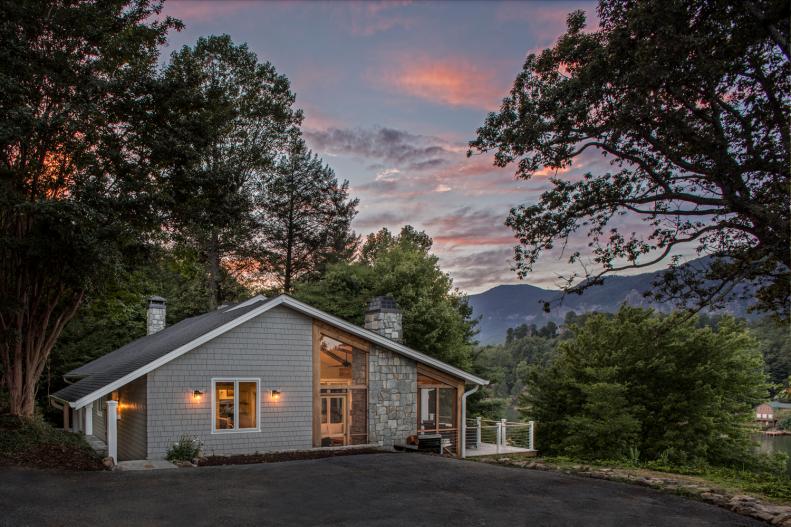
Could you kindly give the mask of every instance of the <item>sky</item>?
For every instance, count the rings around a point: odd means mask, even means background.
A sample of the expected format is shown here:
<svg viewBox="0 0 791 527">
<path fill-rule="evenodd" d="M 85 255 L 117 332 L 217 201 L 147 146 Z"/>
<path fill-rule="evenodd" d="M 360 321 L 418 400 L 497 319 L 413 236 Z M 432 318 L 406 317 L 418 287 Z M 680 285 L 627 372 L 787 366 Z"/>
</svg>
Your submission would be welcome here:
<svg viewBox="0 0 791 527">
<path fill-rule="evenodd" d="M 193 45 L 200 36 L 229 34 L 236 43 L 246 43 L 262 62 L 267 60 L 290 79 L 298 107 L 305 111 L 303 133 L 310 147 L 334 169 L 339 179 L 350 181 L 350 194 L 360 199 L 359 212 L 352 226 L 362 236 L 385 227 L 397 232 L 406 223 L 426 232 L 434 239 L 433 251 L 458 288 L 473 294 L 500 284 L 519 283 L 511 259 L 515 242 L 512 231 L 503 224 L 512 207 L 536 201 L 548 184 L 549 170 L 540 171 L 529 181 L 514 179 L 515 167 L 496 168 L 490 155 L 466 156 L 467 145 L 490 111 L 497 110 L 528 54 L 551 46 L 564 31 L 567 14 L 581 8 L 596 25 L 595 2 L 528 1 L 516 2 L 412 2 L 408 1 L 356 2 L 193 1 L 167 0 L 163 13 L 183 20 L 186 29 L 170 35 L 163 57 L 184 45 Z M 524 282 L 552 289 L 559 287 L 560 277 L 581 269 L 570 267 L 559 251 L 544 255 Z M 606 170 L 608 165 L 595 153 L 577 161 L 564 177 L 574 177 L 588 171 Z M 573 247 L 585 247 L 584 237 L 572 241 Z"/>
</svg>

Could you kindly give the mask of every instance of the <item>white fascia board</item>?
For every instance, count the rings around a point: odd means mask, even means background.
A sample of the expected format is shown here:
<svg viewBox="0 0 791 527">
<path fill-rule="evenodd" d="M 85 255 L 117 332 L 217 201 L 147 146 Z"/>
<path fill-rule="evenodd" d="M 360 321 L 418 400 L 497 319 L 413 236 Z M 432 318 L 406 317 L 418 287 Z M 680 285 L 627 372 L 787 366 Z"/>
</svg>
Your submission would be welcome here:
<svg viewBox="0 0 791 527">
<path fill-rule="evenodd" d="M 95 400 L 100 398 L 169 362 L 205 343 L 282 303 L 284 297 L 280 296 L 257 308 L 252 310 L 205 334 L 134 371 L 103 387 L 75 401 L 69 403 L 71 407 L 78 409 Z"/>
<path fill-rule="evenodd" d="M 236 310 L 240 308 L 245 307 L 259 301 L 265 301 L 268 299 L 264 296 L 259 294 L 231 308 L 226 311 L 229 312 Z"/>
<path fill-rule="evenodd" d="M 73 402 L 68 403 L 72 408 L 79 409 L 167 363 L 205 343 L 279 305 L 284 305 L 313 318 L 321 320 L 331 325 L 397 353 L 474 384 L 483 386 L 488 385 L 489 381 L 476 376 L 398 343 L 369 330 L 360 327 L 333 316 L 286 295 L 281 295 L 209 332 L 103 387 Z"/>
<path fill-rule="evenodd" d="M 365 329 L 324 312 L 288 296 L 277 298 L 284 298 L 283 304 L 307 315 L 320 320 L 361 338 L 373 342 L 382 347 L 452 375 L 463 379 L 471 383 L 483 386 L 488 385 L 489 381 L 469 373 L 382 336 L 375 332 Z"/>
</svg>

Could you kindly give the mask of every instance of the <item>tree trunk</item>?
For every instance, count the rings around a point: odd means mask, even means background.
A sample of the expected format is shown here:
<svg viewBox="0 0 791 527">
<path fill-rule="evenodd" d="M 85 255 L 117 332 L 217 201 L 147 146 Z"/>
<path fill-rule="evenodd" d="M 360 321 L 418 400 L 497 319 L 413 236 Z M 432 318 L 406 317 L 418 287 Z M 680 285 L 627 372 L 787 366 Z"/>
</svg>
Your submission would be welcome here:
<svg viewBox="0 0 791 527">
<path fill-rule="evenodd" d="M 292 285 L 293 263 L 293 248 L 295 241 L 294 213 L 295 215 L 293 174 L 292 174 L 287 222 L 286 250 L 284 272 L 283 292 L 288 294 L 291 293 Z"/>
<path fill-rule="evenodd" d="M 9 411 L 11 415 L 28 418 L 33 416 L 38 382 L 54 345 L 66 324 L 74 315 L 82 302 L 83 292 L 68 294 L 62 288 L 43 296 L 24 293 L 22 298 L 18 300 L 20 307 L 12 312 L 5 312 L 1 318 L 0 329 L 6 337 L 0 345 L 0 358 L 3 368 L 3 384 L 7 387 L 9 395 Z M 41 291 L 40 284 L 20 284 L 20 291 Z M 24 281 L 25 277 L 19 277 Z"/>
<path fill-rule="evenodd" d="M 207 252 L 208 265 L 209 269 L 209 290 L 210 294 L 209 301 L 209 310 L 215 310 L 220 304 L 221 299 L 220 280 L 220 262 L 219 239 L 218 233 L 215 230 L 211 235 Z"/>
</svg>

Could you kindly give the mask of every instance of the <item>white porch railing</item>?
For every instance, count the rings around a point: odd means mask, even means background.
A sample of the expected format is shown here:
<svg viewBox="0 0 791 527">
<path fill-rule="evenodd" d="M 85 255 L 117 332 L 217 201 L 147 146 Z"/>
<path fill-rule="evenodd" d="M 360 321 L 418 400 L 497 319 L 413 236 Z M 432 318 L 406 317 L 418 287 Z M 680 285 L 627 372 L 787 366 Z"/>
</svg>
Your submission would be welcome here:
<svg viewBox="0 0 791 527">
<path fill-rule="evenodd" d="M 534 422 L 510 422 L 504 419 L 498 421 L 479 418 L 466 419 L 465 434 L 465 446 L 463 457 L 470 455 L 485 455 L 524 452 L 534 450 Z"/>
</svg>

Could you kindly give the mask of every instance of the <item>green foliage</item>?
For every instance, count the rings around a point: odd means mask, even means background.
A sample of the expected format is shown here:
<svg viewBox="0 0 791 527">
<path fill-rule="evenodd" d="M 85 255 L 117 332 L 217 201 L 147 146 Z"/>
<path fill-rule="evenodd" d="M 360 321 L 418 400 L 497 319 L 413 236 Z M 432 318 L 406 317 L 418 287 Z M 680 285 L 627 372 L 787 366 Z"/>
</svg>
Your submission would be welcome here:
<svg viewBox="0 0 791 527">
<path fill-rule="evenodd" d="M 85 457 L 95 459 L 97 456 L 87 443 L 82 435 L 64 432 L 63 430 L 54 428 L 37 415 L 29 418 L 20 418 L 8 415 L 3 415 L 0 411 L 0 461 L 18 462 L 27 458 L 29 453 L 44 445 L 56 445 L 64 450 L 68 449 L 82 452 Z"/>
<path fill-rule="evenodd" d="M 158 17 L 161 5 L 143 0 L 111 0 L 99 2 L 3 2 L 0 31 L 0 162 L 0 344 L 3 377 L 10 394 L 11 413 L 32 416 L 35 387 L 53 344 L 86 295 L 98 290 L 117 273 L 118 267 L 156 225 L 157 216 L 151 213 L 153 170 L 141 120 L 149 111 L 158 52 L 168 30 L 181 24 L 169 17 Z"/>
<path fill-rule="evenodd" d="M 749 324 L 751 333 L 758 340 L 760 349 L 763 355 L 770 381 L 774 384 L 782 386 L 786 384 L 791 373 L 791 327 L 787 324 L 778 322 L 768 317 Z"/>
<path fill-rule="evenodd" d="M 42 407 L 47 408 L 46 396 L 66 385 L 62 376 L 70 370 L 97 358 L 145 335 L 147 324 L 146 320 L 147 298 L 152 295 L 161 295 L 167 299 L 167 324 L 172 325 L 185 318 L 204 313 L 209 299 L 210 291 L 206 283 L 205 267 L 192 251 L 182 250 L 154 250 L 147 263 L 137 265 L 118 275 L 117 279 L 100 293 L 88 297 L 73 320 L 66 326 L 52 353 L 40 385 L 38 395 Z M 250 293 L 228 276 L 223 279 L 227 296 L 236 299 L 248 297 Z M 56 419 L 60 419 L 60 415 L 52 415 Z"/>
<path fill-rule="evenodd" d="M 595 382 L 587 384 L 580 384 L 578 388 L 583 402 L 578 412 L 567 414 L 563 424 L 568 427 L 569 433 L 562 439 L 560 450 L 570 456 L 582 458 L 590 457 L 591 453 L 600 458 L 609 459 L 627 458 L 635 460 L 639 458 L 639 450 L 634 445 L 639 444 L 641 423 L 633 414 L 632 406 L 628 398 L 628 388 L 622 384 L 610 382 Z M 565 408 L 557 408 L 558 413 L 567 413 Z"/>
<path fill-rule="evenodd" d="M 295 293 L 296 297 L 312 305 L 356 324 L 362 325 L 367 302 L 377 295 L 392 295 L 403 312 L 404 344 L 464 369 L 470 367 L 474 326 L 466 296 L 454 289 L 451 278 L 439 269 L 437 257 L 430 253 L 430 239 L 423 233 L 418 233 L 410 227 L 405 227 L 398 236 L 392 236 L 386 228 L 368 237 L 362 249 L 363 259 L 356 262 L 331 265 L 318 281 L 298 284 Z"/>
<path fill-rule="evenodd" d="M 177 442 L 172 445 L 168 450 L 165 458 L 170 461 L 191 461 L 196 458 L 199 457 L 202 445 L 200 441 L 187 435 L 182 435 Z"/>
<path fill-rule="evenodd" d="M 627 457 L 630 447 L 638 448 L 645 460 L 671 456 L 673 463 L 704 462 L 725 464 L 734 463 L 751 455 L 752 449 L 745 423 L 749 421 L 753 407 L 765 397 L 763 365 L 756 343 L 741 324 L 730 318 L 722 319 L 717 332 L 709 328 L 697 328 L 695 319 L 683 314 L 659 316 L 650 311 L 625 306 L 612 317 L 589 315 L 582 326 L 572 327 L 573 338 L 561 342 L 553 359 L 547 366 L 530 371 L 525 400 L 528 416 L 540 423 L 537 441 L 542 451 L 592 459 Z"/>
<path fill-rule="evenodd" d="M 158 83 L 155 101 L 156 112 L 148 121 L 150 148 L 160 170 L 157 182 L 161 202 L 170 235 L 178 243 L 195 250 L 205 264 L 211 293 L 207 307 L 212 309 L 227 299 L 220 281 L 223 265 L 233 263 L 236 269 L 254 252 L 250 242 L 259 232 L 256 197 L 263 184 L 263 177 L 272 167 L 278 154 L 295 135 L 302 118 L 301 112 L 292 108 L 295 98 L 287 78 L 279 74 L 269 62 L 259 63 L 257 56 L 245 44 L 235 45 L 228 35 L 201 37 L 193 47 L 186 46 L 174 53 Z"/>
<path fill-rule="evenodd" d="M 777 426 L 781 429 L 787 431 L 791 431 L 791 415 L 789 415 L 779 420 Z"/>
<path fill-rule="evenodd" d="M 517 408 L 520 396 L 524 391 L 530 370 L 549 360 L 557 344 L 557 326 L 551 322 L 541 328 L 524 324 L 508 330 L 505 344 L 480 348 L 475 354 L 474 364 L 477 372 L 490 381 L 490 385 L 484 388 L 481 395 L 471 400 L 469 406 L 472 412 L 492 418 L 501 418 L 516 419 L 518 415 Z M 487 398 L 492 398 L 490 403 Z"/>
<path fill-rule="evenodd" d="M 578 291 L 598 283 L 603 273 L 637 267 L 652 261 L 674 262 L 672 249 L 680 244 L 696 243 L 699 252 L 715 256 L 711 266 L 697 270 L 672 268 L 653 293 L 662 298 L 705 305 L 721 303 L 732 293 L 757 300 L 757 308 L 788 317 L 791 278 L 791 201 L 790 184 L 791 146 L 788 124 L 791 117 L 791 67 L 789 47 L 789 12 L 787 0 L 757 2 L 692 0 L 599 0 L 597 29 L 586 31 L 586 16 L 581 10 L 569 14 L 566 31 L 552 48 L 528 56 L 500 110 L 489 114 L 470 146 L 470 153 L 494 151 L 496 166 L 517 165 L 517 176 L 527 180 L 540 170 L 553 169 L 560 171 L 537 201 L 513 208 L 507 222 L 520 241 L 515 258 L 520 276 L 528 275 L 542 254 L 575 235 L 588 236 L 589 256 L 604 272 L 568 277 L 567 291 Z M 581 160 L 587 165 L 597 153 L 610 161 L 610 167 L 579 177 L 564 177 L 561 173 Z M 644 229 L 635 229 L 619 219 L 625 214 L 643 222 Z M 569 262 L 578 263 L 582 252 L 570 251 Z"/>
</svg>

